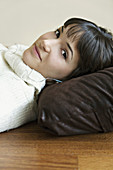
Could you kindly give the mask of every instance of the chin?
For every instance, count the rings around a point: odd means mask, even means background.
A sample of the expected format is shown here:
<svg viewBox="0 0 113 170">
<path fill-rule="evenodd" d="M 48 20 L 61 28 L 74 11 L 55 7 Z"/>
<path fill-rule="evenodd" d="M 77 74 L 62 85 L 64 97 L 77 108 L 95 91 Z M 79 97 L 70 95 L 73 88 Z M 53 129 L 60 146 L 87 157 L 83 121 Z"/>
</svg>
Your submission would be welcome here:
<svg viewBox="0 0 113 170">
<path fill-rule="evenodd" d="M 29 57 L 30 53 L 29 55 L 29 49 L 28 49 L 24 51 L 23 56 L 22 58 L 24 63 L 27 65 L 28 65 Z"/>
</svg>

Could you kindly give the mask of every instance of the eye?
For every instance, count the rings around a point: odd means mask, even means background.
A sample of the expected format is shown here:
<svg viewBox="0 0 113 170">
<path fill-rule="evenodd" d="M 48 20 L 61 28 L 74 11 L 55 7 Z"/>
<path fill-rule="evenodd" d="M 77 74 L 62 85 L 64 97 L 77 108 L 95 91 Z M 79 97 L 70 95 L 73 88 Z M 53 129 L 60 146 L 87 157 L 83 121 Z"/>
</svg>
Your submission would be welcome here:
<svg viewBox="0 0 113 170">
<path fill-rule="evenodd" d="M 67 52 L 64 50 L 62 50 L 62 54 L 65 60 L 67 59 Z"/>
<path fill-rule="evenodd" d="M 60 31 L 57 29 L 55 32 L 56 37 L 59 38 L 60 36 Z"/>
</svg>

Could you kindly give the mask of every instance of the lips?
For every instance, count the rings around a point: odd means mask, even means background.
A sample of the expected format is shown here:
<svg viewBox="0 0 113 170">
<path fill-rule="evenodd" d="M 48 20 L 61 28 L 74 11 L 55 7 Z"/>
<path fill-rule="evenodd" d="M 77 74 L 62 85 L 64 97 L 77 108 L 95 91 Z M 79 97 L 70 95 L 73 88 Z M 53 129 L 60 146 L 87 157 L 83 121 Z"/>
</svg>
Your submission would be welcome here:
<svg viewBox="0 0 113 170">
<path fill-rule="evenodd" d="M 37 47 L 35 43 L 35 50 L 37 54 L 37 55 L 40 59 L 42 62 L 42 59 L 40 55 L 38 47 Z"/>
</svg>

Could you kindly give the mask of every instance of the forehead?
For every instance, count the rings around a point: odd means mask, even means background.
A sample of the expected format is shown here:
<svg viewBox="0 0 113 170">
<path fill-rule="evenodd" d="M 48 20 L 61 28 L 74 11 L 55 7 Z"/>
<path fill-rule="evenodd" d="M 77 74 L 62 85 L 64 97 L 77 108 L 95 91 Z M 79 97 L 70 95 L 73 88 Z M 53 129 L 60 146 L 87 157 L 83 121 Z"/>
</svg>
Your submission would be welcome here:
<svg viewBox="0 0 113 170">
<path fill-rule="evenodd" d="M 70 37 L 68 35 L 69 31 L 71 27 L 71 26 L 64 27 L 66 26 L 63 25 L 59 27 L 60 33 L 61 36 L 65 36 L 68 40 Z"/>
<path fill-rule="evenodd" d="M 67 43 L 68 41 L 70 45 L 72 49 L 72 51 L 73 51 L 75 56 L 77 57 L 74 58 L 79 58 L 77 56 L 79 56 L 78 50 L 77 47 L 78 42 L 79 34 L 77 34 L 77 32 L 76 27 L 72 27 L 75 25 L 73 24 L 69 25 L 67 27 L 63 26 L 62 26 L 59 28 L 61 33 L 61 35 L 62 33 L 65 38 L 64 39 Z"/>
<path fill-rule="evenodd" d="M 65 27 L 66 26 L 61 26 L 60 29 L 62 32 L 63 33 L 66 35 L 67 39 L 68 39 L 72 42 L 76 42 L 80 39 L 80 35 L 81 36 L 83 32 L 81 30 L 80 26 L 76 24 L 71 24 L 69 25 Z"/>
</svg>

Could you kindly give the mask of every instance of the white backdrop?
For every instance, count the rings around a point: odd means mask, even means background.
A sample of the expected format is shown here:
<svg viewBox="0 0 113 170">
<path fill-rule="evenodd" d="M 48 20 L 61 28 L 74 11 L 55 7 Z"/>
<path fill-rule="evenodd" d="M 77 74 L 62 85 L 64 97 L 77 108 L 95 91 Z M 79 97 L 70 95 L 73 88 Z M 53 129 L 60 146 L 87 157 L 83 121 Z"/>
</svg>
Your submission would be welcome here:
<svg viewBox="0 0 113 170">
<path fill-rule="evenodd" d="M 38 36 L 48 31 L 56 29 L 56 28 L 64 23 L 68 18 L 73 17 L 80 17 L 91 20 L 92 21 L 98 24 L 107 28 L 113 32 L 113 0 L 0 0 L 0 43 L 2 43 L 5 45 L 11 45 L 15 43 L 21 43 L 27 45 L 29 45 L 36 40 Z"/>
</svg>

